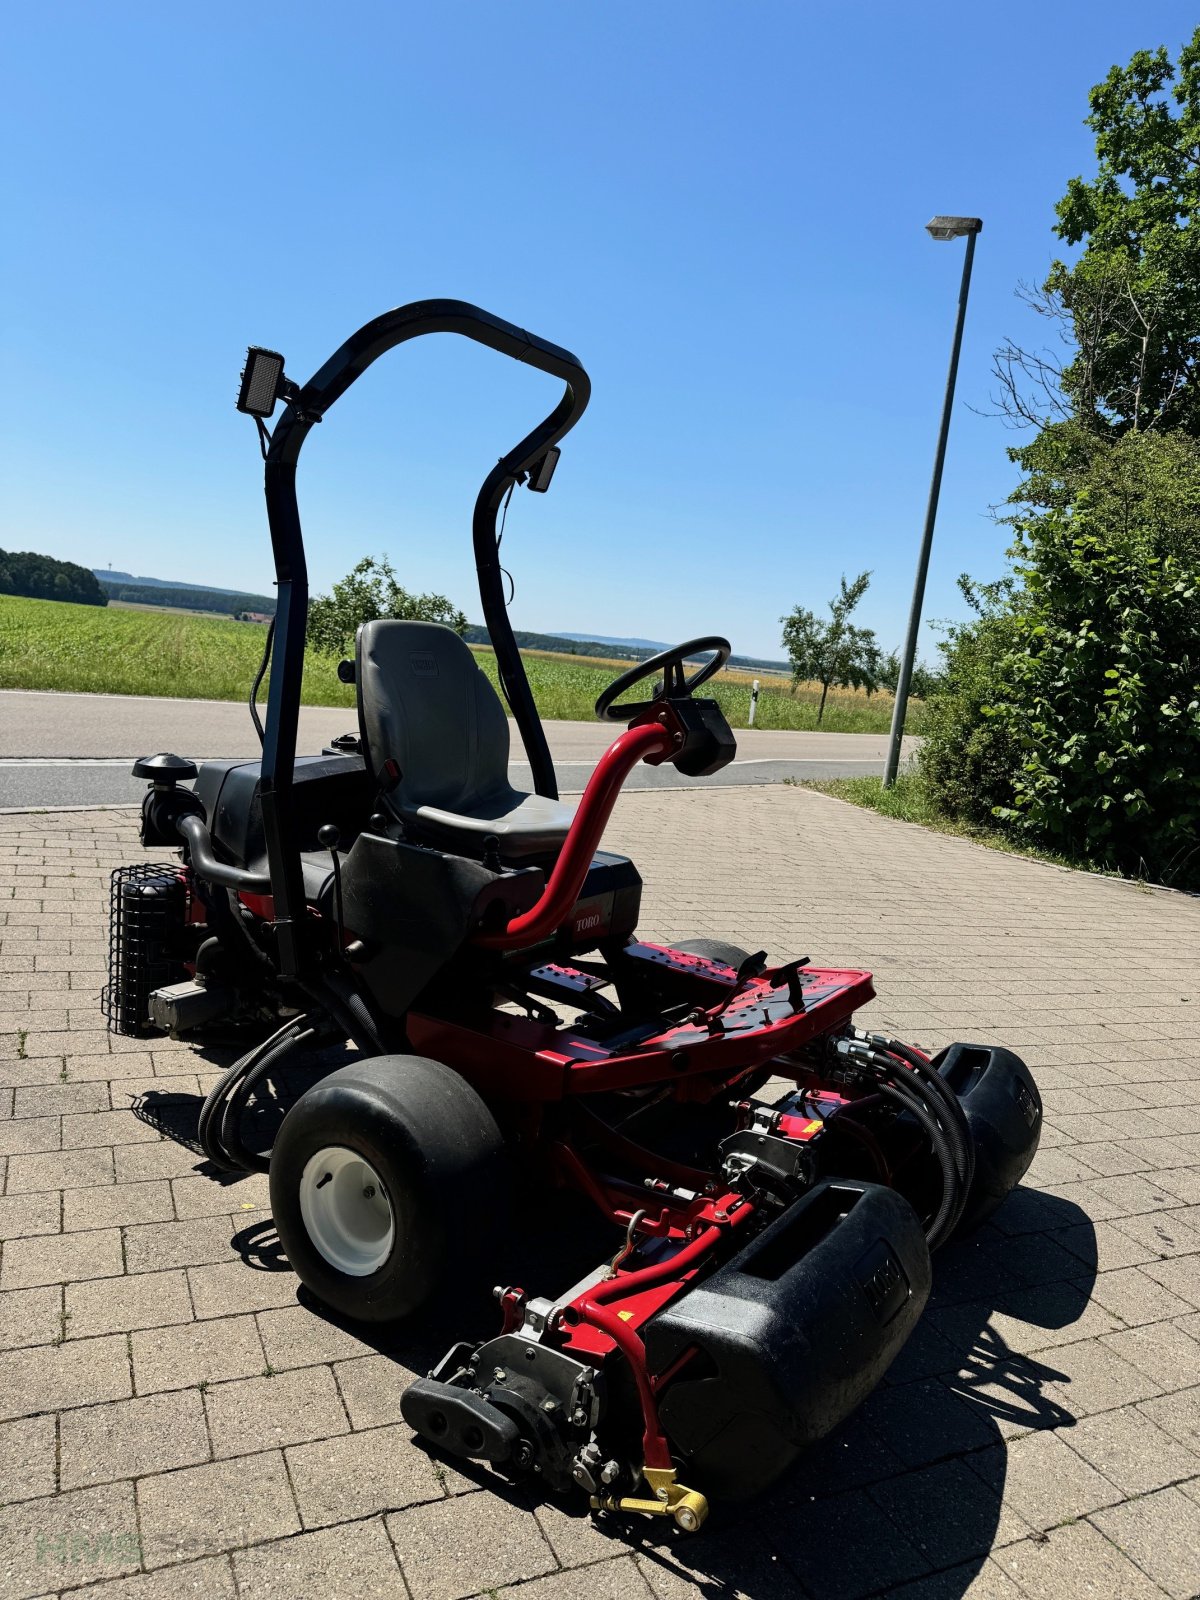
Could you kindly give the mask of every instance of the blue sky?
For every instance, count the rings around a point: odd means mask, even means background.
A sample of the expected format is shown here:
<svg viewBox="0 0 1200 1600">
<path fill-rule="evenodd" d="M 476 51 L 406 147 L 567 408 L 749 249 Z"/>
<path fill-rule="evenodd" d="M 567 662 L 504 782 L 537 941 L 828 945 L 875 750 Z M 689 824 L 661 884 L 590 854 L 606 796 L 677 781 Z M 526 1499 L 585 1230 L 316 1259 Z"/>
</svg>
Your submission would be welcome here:
<svg viewBox="0 0 1200 1600">
<path fill-rule="evenodd" d="M 1194 27 L 1194 7 L 1063 0 L 1054 5 L 814 5 L 665 0 L 488 4 L 99 5 L 19 2 L 8 14 L 0 91 L 6 246 L 1 256 L 3 545 L 154 575 L 262 590 L 271 578 L 254 429 L 231 405 L 246 343 L 284 350 L 291 375 L 303 381 L 354 328 L 390 305 L 440 294 L 468 299 L 577 352 L 593 376 L 593 405 L 567 446 L 551 494 L 515 499 L 507 532 L 517 626 L 675 639 L 720 630 L 742 651 L 778 656 L 778 616 L 796 602 L 822 608 L 842 572 L 875 571 L 860 617 L 891 647 L 903 632 L 944 378 L 962 246 L 931 243 L 922 225 L 937 210 L 984 217 L 926 610 L 931 618 L 961 615 L 956 574 L 995 575 L 1005 542 L 986 514 L 1014 483 L 1003 423 L 987 417 L 990 353 L 1003 336 L 1035 337 L 1012 290 L 1042 275 L 1055 252 L 1053 206 L 1071 175 L 1092 169 L 1085 96 L 1111 65 L 1143 47 L 1178 46 Z M 363 379 L 308 442 L 300 473 L 314 588 L 325 586 L 362 554 L 388 551 L 407 584 L 444 591 L 478 617 L 468 545 L 470 509 L 482 474 L 546 410 L 549 380 L 451 337 L 405 346 Z"/>
</svg>

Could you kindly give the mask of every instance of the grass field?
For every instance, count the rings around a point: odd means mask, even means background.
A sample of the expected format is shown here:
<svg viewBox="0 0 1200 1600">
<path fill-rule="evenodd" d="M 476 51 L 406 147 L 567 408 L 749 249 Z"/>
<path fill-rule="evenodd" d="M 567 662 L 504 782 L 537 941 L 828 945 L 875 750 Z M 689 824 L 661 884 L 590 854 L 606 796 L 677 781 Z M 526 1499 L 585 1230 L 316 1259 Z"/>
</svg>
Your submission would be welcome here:
<svg viewBox="0 0 1200 1600">
<path fill-rule="evenodd" d="M 245 700 L 264 646 L 263 626 L 190 613 L 89 606 L 0 596 L 0 688 L 8 688 Z M 590 719 L 596 695 L 630 663 L 526 651 L 524 659 L 540 714 L 547 719 Z M 762 678 L 755 726 L 768 729 L 815 729 L 818 687 L 802 685 L 793 696 L 784 682 Z M 831 732 L 887 732 L 893 703 L 890 695 L 830 690 L 822 727 Z M 337 681 L 335 660 L 310 652 L 306 662 L 302 700 L 312 705 L 351 706 L 355 691 Z M 751 673 L 724 672 L 710 688 L 734 728 L 747 726 Z M 476 649 L 479 665 L 496 682 L 495 660 L 490 650 Z M 921 704 L 911 702 L 908 731 L 920 732 Z"/>
</svg>

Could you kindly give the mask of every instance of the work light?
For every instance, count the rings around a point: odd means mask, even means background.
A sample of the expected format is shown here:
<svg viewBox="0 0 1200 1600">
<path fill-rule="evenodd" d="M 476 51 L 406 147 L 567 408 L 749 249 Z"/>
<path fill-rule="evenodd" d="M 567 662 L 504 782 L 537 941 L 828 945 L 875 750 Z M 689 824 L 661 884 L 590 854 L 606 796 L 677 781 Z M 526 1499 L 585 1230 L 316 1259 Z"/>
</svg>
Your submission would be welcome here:
<svg viewBox="0 0 1200 1600">
<path fill-rule="evenodd" d="M 283 374 L 284 360 L 283 354 L 260 347 L 249 347 L 241 378 L 240 388 L 236 404 L 238 411 L 261 418 L 271 417 L 278 399 Z"/>
</svg>

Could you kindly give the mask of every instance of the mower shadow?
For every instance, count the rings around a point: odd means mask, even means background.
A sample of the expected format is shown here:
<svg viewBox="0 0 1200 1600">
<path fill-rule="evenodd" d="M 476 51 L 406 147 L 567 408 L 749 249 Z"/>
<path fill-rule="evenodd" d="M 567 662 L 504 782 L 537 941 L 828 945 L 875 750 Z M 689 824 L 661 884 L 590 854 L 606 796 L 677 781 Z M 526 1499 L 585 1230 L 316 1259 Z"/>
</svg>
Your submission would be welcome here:
<svg viewBox="0 0 1200 1600">
<path fill-rule="evenodd" d="M 1001 1519 L 1008 1437 L 1031 1430 L 1068 1427 L 1076 1420 L 1064 1400 L 1068 1377 L 1054 1366 L 1053 1345 L 1066 1344 L 1088 1304 L 1097 1269 L 1095 1229 L 1080 1208 L 1051 1194 L 1020 1187 L 981 1232 L 938 1253 L 928 1310 L 882 1385 L 846 1423 L 809 1452 L 768 1496 L 744 1505 L 716 1505 L 702 1536 L 687 1538 L 655 1523 L 603 1517 L 597 1526 L 614 1544 L 636 1549 L 654 1590 L 673 1595 L 680 1584 L 714 1600 L 793 1600 L 802 1591 L 816 1600 L 857 1600 L 910 1587 L 910 1600 L 955 1600 L 968 1589 L 996 1541 Z M 314 1315 L 341 1327 L 412 1374 L 426 1372 L 456 1340 L 485 1338 L 496 1329 L 491 1283 L 532 1285 L 551 1294 L 574 1282 L 612 1251 L 612 1229 L 578 1198 L 563 1194 L 551 1208 L 530 1198 L 515 1213 L 537 1214 L 537 1229 L 508 1228 L 493 1261 L 492 1279 L 409 1325 L 383 1330 L 339 1321 L 300 1287 L 297 1299 Z M 268 1149 L 281 1117 L 304 1089 L 349 1058 L 337 1052 L 310 1067 L 282 1074 L 250 1123 L 252 1144 Z M 149 1090 L 132 1107 L 140 1119 L 202 1156 L 195 1129 L 202 1102 L 194 1095 Z M 252 1271 L 290 1271 L 270 1218 L 261 1215 L 233 1236 L 232 1247 Z M 528 1510 L 539 1501 L 481 1465 L 446 1459 L 444 1468 Z M 240 1181 L 202 1159 L 195 1170 L 223 1185 Z M 555 1513 L 586 1518 L 576 1501 L 560 1501 Z"/>
</svg>

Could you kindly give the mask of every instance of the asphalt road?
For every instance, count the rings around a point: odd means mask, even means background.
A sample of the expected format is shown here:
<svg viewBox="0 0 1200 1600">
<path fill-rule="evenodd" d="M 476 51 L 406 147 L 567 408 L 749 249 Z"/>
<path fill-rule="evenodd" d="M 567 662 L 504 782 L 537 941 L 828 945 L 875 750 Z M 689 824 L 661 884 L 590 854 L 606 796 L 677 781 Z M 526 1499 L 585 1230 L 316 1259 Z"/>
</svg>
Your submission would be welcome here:
<svg viewBox="0 0 1200 1600">
<path fill-rule="evenodd" d="M 217 756 L 255 756 L 259 745 L 245 707 L 228 702 L 0 691 L 0 809 L 137 804 L 145 787 L 128 773 L 134 757 L 166 748 L 198 761 Z M 886 751 L 885 735 L 809 733 L 751 729 L 738 731 L 738 758 L 710 779 L 687 779 L 670 767 L 637 767 L 625 785 L 631 789 L 769 784 L 785 779 L 880 774 Z M 552 722 L 545 725 L 563 794 L 580 794 L 600 754 L 619 730 L 613 725 L 590 722 Z M 315 752 L 337 734 L 354 729 L 354 712 L 345 709 L 305 707 L 301 709 L 299 750 Z M 512 780 L 517 787 L 529 787 L 529 767 L 516 759 L 521 744 L 513 727 Z"/>
</svg>

